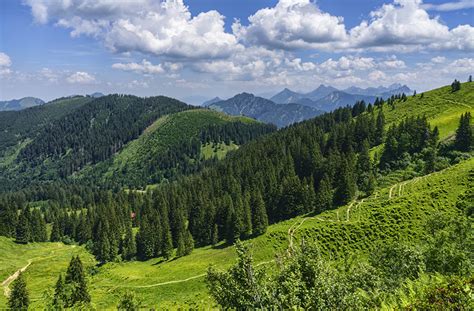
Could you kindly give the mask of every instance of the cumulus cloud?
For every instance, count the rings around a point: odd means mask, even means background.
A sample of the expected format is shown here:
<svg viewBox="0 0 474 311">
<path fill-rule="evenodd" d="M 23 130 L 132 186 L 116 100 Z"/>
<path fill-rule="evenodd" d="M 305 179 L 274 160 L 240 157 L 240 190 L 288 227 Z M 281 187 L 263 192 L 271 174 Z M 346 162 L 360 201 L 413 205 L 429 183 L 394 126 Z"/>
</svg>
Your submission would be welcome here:
<svg viewBox="0 0 474 311">
<path fill-rule="evenodd" d="M 2 52 L 0 52 L 0 76 L 5 76 L 11 73 L 11 71 L 9 67 L 11 66 L 11 61 L 10 57 L 6 54 Z"/>
<path fill-rule="evenodd" d="M 442 56 L 439 56 L 431 58 L 431 62 L 437 64 L 444 63 L 446 61 L 446 57 Z"/>
<path fill-rule="evenodd" d="M 359 25 L 350 30 L 351 46 L 358 48 L 371 48 L 382 51 L 396 48 L 397 49 L 411 50 L 431 48 L 434 49 L 447 49 L 470 50 L 474 48 L 474 28 L 468 25 L 459 26 L 451 30 L 447 26 L 442 24 L 437 18 L 431 18 L 427 12 L 420 6 L 422 2 L 421 0 L 394 0 L 394 4 L 386 4 L 376 11 L 371 12 L 371 20 L 363 22 Z"/>
<path fill-rule="evenodd" d="M 251 44 L 257 44 L 273 48 L 293 49 L 300 48 L 317 48 L 330 42 L 345 41 L 347 36 L 344 22 L 342 17 L 337 17 L 321 11 L 316 5 L 309 0 L 280 0 L 276 6 L 272 8 L 265 8 L 258 11 L 253 15 L 248 18 L 249 22 L 249 26 L 242 26 L 240 22 L 236 21 L 233 25 L 233 30 L 240 39 Z"/>
<path fill-rule="evenodd" d="M 131 71 L 139 73 L 150 74 L 160 74 L 166 72 L 161 64 L 158 65 L 154 65 L 150 62 L 144 59 L 143 59 L 141 63 L 134 63 L 136 62 L 128 63 L 116 63 L 112 65 L 112 68 L 127 71 Z"/>
<path fill-rule="evenodd" d="M 90 84 L 95 82 L 96 80 L 94 76 L 86 72 L 75 72 L 66 78 L 66 80 L 68 83 L 75 84 Z"/>
<path fill-rule="evenodd" d="M 433 4 L 427 3 L 422 5 L 423 8 L 428 10 L 439 11 L 452 11 L 466 9 L 474 8 L 474 2 L 471 0 L 459 0 L 461 1 L 448 2 L 440 4 Z"/>
<path fill-rule="evenodd" d="M 249 26 L 242 26 L 238 21 L 233 25 L 234 33 L 244 42 L 274 48 L 278 48 L 287 50 L 308 48 L 331 51 L 336 50 L 341 51 L 368 50 L 384 52 L 389 51 L 409 52 L 417 50 L 429 49 L 436 50 L 463 50 L 470 51 L 474 50 L 474 27 L 467 25 L 460 25 L 452 29 L 441 23 L 437 17 L 432 18 L 424 8 L 421 0 L 395 0 L 390 4 L 386 4 L 370 13 L 370 19 L 362 22 L 347 32 L 342 17 L 333 16 L 320 10 L 317 5 L 309 0 L 280 0 L 275 7 L 261 9 L 249 18 Z"/>
<path fill-rule="evenodd" d="M 42 23 L 53 21 L 59 26 L 71 29 L 71 36 L 87 35 L 95 37 L 103 41 L 107 47 L 116 52 L 123 52 L 136 51 L 156 55 L 161 55 L 180 58 L 219 58 L 226 57 L 242 48 L 233 34 L 225 32 L 224 25 L 224 17 L 216 11 L 203 12 L 193 17 L 182 0 L 166 0 L 162 1 L 152 0 L 123 1 L 105 0 L 27 0 L 26 3 L 31 7 L 33 16 L 37 22 Z"/>
</svg>

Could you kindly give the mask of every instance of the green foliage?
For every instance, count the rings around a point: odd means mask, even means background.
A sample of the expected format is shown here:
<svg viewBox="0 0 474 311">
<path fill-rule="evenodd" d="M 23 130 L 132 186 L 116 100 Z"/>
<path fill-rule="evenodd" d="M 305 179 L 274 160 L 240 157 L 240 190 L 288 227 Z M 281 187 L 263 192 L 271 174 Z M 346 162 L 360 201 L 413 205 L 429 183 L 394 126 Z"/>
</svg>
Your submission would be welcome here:
<svg viewBox="0 0 474 311">
<path fill-rule="evenodd" d="M 120 302 L 117 307 L 117 310 L 122 311 L 136 311 L 140 310 L 140 302 L 137 298 L 135 294 L 132 292 L 126 292 L 121 299 Z"/>
<path fill-rule="evenodd" d="M 451 92 L 453 92 L 453 93 L 460 90 L 461 89 L 461 85 L 460 81 L 459 81 L 455 79 L 453 83 L 451 85 Z"/>
<path fill-rule="evenodd" d="M 467 112 L 461 116 L 458 129 L 456 130 L 455 145 L 456 149 L 461 150 L 459 151 L 469 152 L 474 144 L 474 136 L 472 127 L 470 123 L 471 121 L 471 113 Z"/>
<path fill-rule="evenodd" d="M 206 280 L 211 294 L 222 307 L 233 309 L 262 309 L 269 304 L 269 294 L 266 290 L 264 285 L 265 279 L 265 273 L 261 270 L 253 268 L 253 260 L 247 248 L 238 240 L 236 243 L 236 249 L 238 260 L 236 264 L 226 272 L 220 272 L 211 267 L 208 270 Z"/>
<path fill-rule="evenodd" d="M 27 310 L 30 303 L 29 295 L 28 290 L 26 286 L 26 282 L 24 278 L 23 273 L 20 272 L 16 280 L 12 284 L 12 288 L 8 302 L 8 305 L 11 310 Z"/>
<path fill-rule="evenodd" d="M 70 294 L 66 299 L 66 307 L 70 307 L 77 304 L 86 303 L 90 303 L 91 299 L 87 289 L 87 283 L 83 266 L 79 256 L 74 256 L 71 260 L 68 268 L 66 274 L 65 280 L 65 284 L 70 287 Z"/>
</svg>

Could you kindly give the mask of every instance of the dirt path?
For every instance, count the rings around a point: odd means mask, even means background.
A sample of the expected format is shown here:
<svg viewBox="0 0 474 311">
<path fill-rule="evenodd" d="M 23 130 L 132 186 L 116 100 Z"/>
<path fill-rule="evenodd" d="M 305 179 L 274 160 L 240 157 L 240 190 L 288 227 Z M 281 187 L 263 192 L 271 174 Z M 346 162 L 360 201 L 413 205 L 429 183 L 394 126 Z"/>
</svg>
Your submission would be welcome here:
<svg viewBox="0 0 474 311">
<path fill-rule="evenodd" d="M 351 208 L 356 201 L 352 201 L 348 207 L 346 211 L 346 222 L 350 221 L 349 220 L 349 216 Z"/>
<path fill-rule="evenodd" d="M 1 283 L 2 287 L 4 287 L 4 295 L 7 297 L 9 297 L 10 293 L 9 285 L 15 280 L 18 278 L 19 274 L 23 272 L 29 267 L 32 262 L 32 260 L 28 260 L 28 264 L 15 272 L 15 273 L 11 275 Z"/>
<path fill-rule="evenodd" d="M 102 285 L 100 286 L 109 287 L 114 287 L 108 291 L 111 291 L 117 288 L 149 288 L 162 286 L 166 285 L 182 283 L 190 281 L 196 279 L 204 277 L 208 274 L 207 273 L 203 273 L 195 276 L 190 277 L 185 279 L 168 281 L 164 282 L 151 284 L 147 285 L 139 285 L 135 286 L 131 285 L 112 285 Z M 273 262 L 274 262 L 274 260 L 271 260 L 267 261 L 261 262 L 255 265 L 255 267 L 259 267 L 259 266 Z"/>
<path fill-rule="evenodd" d="M 443 100 L 459 105 L 466 107 L 470 109 L 473 109 L 473 107 L 467 104 L 454 101 L 449 99 L 443 98 Z"/>
</svg>

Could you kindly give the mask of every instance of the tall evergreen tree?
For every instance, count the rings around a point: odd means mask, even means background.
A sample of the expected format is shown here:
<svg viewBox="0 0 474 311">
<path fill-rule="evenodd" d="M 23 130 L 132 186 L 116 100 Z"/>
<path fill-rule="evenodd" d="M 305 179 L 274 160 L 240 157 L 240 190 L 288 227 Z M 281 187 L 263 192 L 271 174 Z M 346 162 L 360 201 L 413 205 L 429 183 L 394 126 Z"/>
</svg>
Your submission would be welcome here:
<svg viewBox="0 0 474 311">
<path fill-rule="evenodd" d="M 359 189 L 363 191 L 368 195 L 372 194 L 375 188 L 375 178 L 373 170 L 373 167 L 369 152 L 369 144 L 366 139 L 362 144 L 362 149 L 358 156 L 357 163 L 357 185 Z"/>
<path fill-rule="evenodd" d="M 67 304 L 68 299 L 65 285 L 64 280 L 62 274 L 60 274 L 56 283 L 53 301 L 53 305 L 55 309 L 62 310 Z"/>
<path fill-rule="evenodd" d="M 51 234 L 50 239 L 51 242 L 56 242 L 61 241 L 60 225 L 59 224 L 57 220 L 54 222 L 53 222 Z"/>
<path fill-rule="evenodd" d="M 354 179 L 354 170 L 349 160 L 344 159 L 342 162 L 339 173 L 337 181 L 337 185 L 336 190 L 334 196 L 334 200 L 337 205 L 343 205 L 348 203 L 355 197 L 356 191 L 356 183 Z"/>
<path fill-rule="evenodd" d="M 20 272 L 17 278 L 12 284 L 12 289 L 8 301 L 9 308 L 12 310 L 17 310 L 21 311 L 23 310 L 27 310 L 30 302 L 29 299 L 29 295 L 23 273 Z"/>
<path fill-rule="evenodd" d="M 267 212 L 265 207 L 265 203 L 261 194 L 257 189 L 253 194 L 251 198 L 252 217 L 253 233 L 255 235 L 260 235 L 265 233 L 267 229 L 268 225 L 268 217 Z"/>
<path fill-rule="evenodd" d="M 332 209 L 333 199 L 333 197 L 331 183 L 327 174 L 324 174 L 324 175 L 319 184 L 319 186 L 316 193 L 316 197 L 315 212 L 320 213 L 326 210 L 328 210 Z"/>
<path fill-rule="evenodd" d="M 458 150 L 466 152 L 470 151 L 474 143 L 474 139 L 473 132 L 472 128 L 470 124 L 471 116 L 470 112 L 466 112 L 465 114 L 461 115 L 459 125 L 456 131 L 455 146 Z"/>
<path fill-rule="evenodd" d="M 126 230 L 125 236 L 122 242 L 122 256 L 124 260 L 130 260 L 136 255 L 137 251 L 136 243 L 133 234 L 132 225 L 130 220 Z"/>
<path fill-rule="evenodd" d="M 383 110 L 380 110 L 377 116 L 376 122 L 375 137 L 375 145 L 379 145 L 383 142 L 385 133 L 385 128 L 384 130 L 385 124 L 385 118 L 383 112 Z"/>
<path fill-rule="evenodd" d="M 84 269 L 81 261 L 79 256 L 72 257 L 72 258 L 68 267 L 65 279 L 65 284 L 71 285 L 72 289 L 71 295 L 68 298 L 67 306 L 69 307 L 73 306 L 77 303 L 89 303 L 91 299 L 87 289 L 87 284 Z"/>
<path fill-rule="evenodd" d="M 19 217 L 18 224 L 16 230 L 16 238 L 15 243 L 27 244 L 31 239 L 30 227 L 27 209 L 29 208 L 24 208 L 21 213 Z"/>
</svg>

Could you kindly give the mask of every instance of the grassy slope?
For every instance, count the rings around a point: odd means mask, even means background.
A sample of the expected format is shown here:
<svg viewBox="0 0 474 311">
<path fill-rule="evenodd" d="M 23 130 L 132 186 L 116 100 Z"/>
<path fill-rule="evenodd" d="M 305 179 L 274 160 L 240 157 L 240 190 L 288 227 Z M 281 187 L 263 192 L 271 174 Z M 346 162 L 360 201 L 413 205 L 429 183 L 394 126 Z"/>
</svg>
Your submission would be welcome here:
<svg viewBox="0 0 474 311">
<path fill-rule="evenodd" d="M 197 136 L 202 129 L 210 125 L 241 121 L 246 123 L 255 122 L 253 119 L 242 117 L 232 117 L 218 112 L 205 109 L 196 109 L 165 116 L 160 118 L 144 131 L 143 135 L 131 142 L 118 154 L 113 158 L 113 163 L 105 175 L 109 178 L 115 172 L 119 172 L 126 164 L 130 166 L 138 165 L 144 159 L 151 158 L 164 151 L 174 144 Z"/>
<path fill-rule="evenodd" d="M 269 267 L 274 267 L 273 260 L 276 252 L 286 249 L 289 242 L 289 232 L 294 232 L 293 244 L 303 239 L 307 241 L 314 241 L 320 245 L 323 252 L 329 258 L 342 258 L 346 254 L 354 254 L 363 255 L 378 244 L 388 240 L 417 241 L 423 234 L 422 227 L 428 215 L 432 215 L 437 212 L 455 213 L 454 205 L 458 197 L 472 185 L 474 173 L 474 158 L 445 170 L 382 189 L 375 194 L 363 201 L 315 216 L 310 215 L 302 216 L 270 226 L 266 234 L 246 242 L 250 244 L 255 261 Z M 221 245 L 217 248 L 207 247 L 197 249 L 189 256 L 165 262 L 160 258 L 142 262 L 120 263 L 110 263 L 98 269 L 98 273 L 89 278 L 89 286 L 94 304 L 98 309 L 113 309 L 124 291 L 134 291 L 147 307 L 172 308 L 198 306 L 202 308 L 213 308 L 213 303 L 207 292 L 203 277 L 209 264 L 222 268 L 229 267 L 235 259 L 234 248 Z M 41 307 L 43 302 L 42 297 L 44 290 L 53 288 L 58 273 L 65 271 L 68 262 L 73 254 L 80 254 L 87 267 L 93 266 L 94 259 L 81 247 L 66 246 L 59 243 L 38 243 L 27 245 L 18 245 L 5 238 L 0 238 L 0 281 L 28 263 L 28 259 L 33 259 L 33 263 L 26 271 L 28 286 L 35 307 Z M 5 298 L 0 297 L 0 306 L 4 306 Z M 168 284 L 161 283 L 181 281 L 187 281 Z M 393 195 L 389 199 L 390 188 Z"/>
<path fill-rule="evenodd" d="M 79 254 L 84 264 L 88 267 L 94 266 L 95 262 L 94 258 L 83 247 L 73 246 L 68 246 L 61 243 L 34 243 L 26 245 L 21 245 L 14 243 L 12 239 L 0 237 L 0 284 L 10 275 L 19 269 L 27 265 L 30 259 L 32 264 L 26 269 L 25 273 L 27 284 L 29 290 L 32 309 L 41 309 L 44 303 L 43 298 L 44 291 L 53 288 L 59 273 L 65 273 L 70 260 L 73 255 Z M 1 288 L 0 297 L 0 309 L 6 306 L 7 301 L 3 293 L 3 288 Z"/>
<path fill-rule="evenodd" d="M 395 104 L 395 110 L 384 104 L 384 112 L 386 119 L 387 126 L 399 122 L 403 119 L 410 116 L 419 116 L 426 115 L 429 121 L 432 126 L 438 126 L 440 133 L 440 138 L 444 139 L 454 134 L 459 122 L 460 115 L 469 111 L 474 115 L 474 83 L 463 83 L 459 92 L 451 93 L 451 87 L 447 86 L 432 90 L 424 93 L 424 97 L 420 99 L 421 93 L 415 97 L 409 96 L 407 102 L 400 102 Z"/>
</svg>

